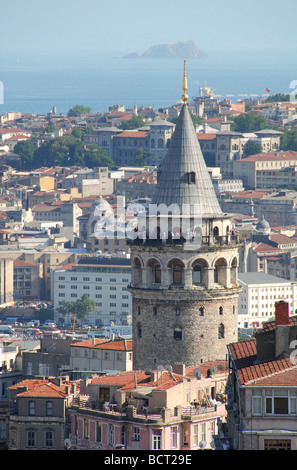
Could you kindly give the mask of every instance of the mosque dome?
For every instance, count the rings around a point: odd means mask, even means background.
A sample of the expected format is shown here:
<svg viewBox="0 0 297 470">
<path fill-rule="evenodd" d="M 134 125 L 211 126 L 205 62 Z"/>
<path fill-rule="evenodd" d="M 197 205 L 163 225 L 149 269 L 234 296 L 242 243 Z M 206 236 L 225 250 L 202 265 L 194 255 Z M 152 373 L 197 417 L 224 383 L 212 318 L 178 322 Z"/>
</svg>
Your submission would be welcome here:
<svg viewBox="0 0 297 470">
<path fill-rule="evenodd" d="M 265 234 L 270 232 L 270 225 L 266 219 L 265 219 L 263 215 L 262 218 L 258 223 L 256 226 L 256 229 L 257 231 Z"/>
</svg>

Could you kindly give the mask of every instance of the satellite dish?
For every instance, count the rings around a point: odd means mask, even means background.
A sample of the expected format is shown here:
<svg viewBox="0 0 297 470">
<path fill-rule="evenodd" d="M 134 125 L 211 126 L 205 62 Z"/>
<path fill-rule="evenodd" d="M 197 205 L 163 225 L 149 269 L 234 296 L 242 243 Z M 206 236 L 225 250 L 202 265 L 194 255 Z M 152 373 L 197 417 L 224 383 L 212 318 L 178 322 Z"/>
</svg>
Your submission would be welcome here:
<svg viewBox="0 0 297 470">
<path fill-rule="evenodd" d="M 67 437 L 64 441 L 64 445 L 66 449 L 70 449 L 70 448 L 72 444 L 70 439 L 68 438 Z"/>
<path fill-rule="evenodd" d="M 202 378 L 201 377 L 201 370 L 199 368 L 195 368 L 193 372 L 194 376 L 198 379 Z"/>
<path fill-rule="evenodd" d="M 203 449 L 206 447 L 206 442 L 203 440 L 199 442 L 199 446 L 202 450 Z"/>
</svg>

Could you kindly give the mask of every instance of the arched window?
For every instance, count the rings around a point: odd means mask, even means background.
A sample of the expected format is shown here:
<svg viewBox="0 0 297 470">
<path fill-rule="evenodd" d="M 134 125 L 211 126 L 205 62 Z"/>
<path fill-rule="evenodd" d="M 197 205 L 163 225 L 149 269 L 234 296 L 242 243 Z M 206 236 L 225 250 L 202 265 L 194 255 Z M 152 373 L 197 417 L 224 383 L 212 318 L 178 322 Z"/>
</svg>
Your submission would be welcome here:
<svg viewBox="0 0 297 470">
<path fill-rule="evenodd" d="M 182 340 L 182 328 L 178 325 L 174 327 L 174 339 L 177 340 Z"/>
<path fill-rule="evenodd" d="M 173 268 L 173 284 L 182 284 L 182 267 L 179 265 L 174 265 Z"/>
<path fill-rule="evenodd" d="M 193 284 L 197 285 L 202 283 L 202 270 L 200 265 L 195 265 L 193 269 Z"/>
<path fill-rule="evenodd" d="M 163 148 L 164 142 L 163 144 L 163 139 L 159 138 L 161 139 L 158 139 L 158 147 L 159 149 Z"/>
<path fill-rule="evenodd" d="M 221 305 L 219 308 L 219 314 L 222 315 L 223 315 L 223 308 Z"/>
<path fill-rule="evenodd" d="M 161 283 L 161 269 L 160 264 L 156 264 L 155 266 L 154 273 L 154 282 L 158 284 Z"/>
<path fill-rule="evenodd" d="M 201 307 L 199 309 L 198 315 L 199 313 L 199 316 L 204 316 L 204 309 L 205 308 Z"/>
<path fill-rule="evenodd" d="M 213 230 L 213 234 L 214 236 L 218 236 L 219 234 L 219 229 L 216 225 Z"/>
<path fill-rule="evenodd" d="M 155 140 L 153 139 L 151 139 L 151 148 L 155 148 Z"/>
<path fill-rule="evenodd" d="M 224 337 L 224 325 L 222 324 L 220 324 L 218 330 L 218 339 L 223 339 Z"/>
<path fill-rule="evenodd" d="M 139 305 L 137 308 L 137 314 L 140 315 L 141 313 L 141 309 Z"/>
</svg>

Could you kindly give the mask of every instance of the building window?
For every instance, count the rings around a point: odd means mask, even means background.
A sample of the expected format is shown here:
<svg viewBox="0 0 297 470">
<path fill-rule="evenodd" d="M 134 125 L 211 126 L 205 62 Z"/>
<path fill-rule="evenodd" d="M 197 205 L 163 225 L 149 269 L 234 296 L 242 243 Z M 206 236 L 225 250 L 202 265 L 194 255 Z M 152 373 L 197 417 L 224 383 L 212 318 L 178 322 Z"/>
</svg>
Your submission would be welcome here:
<svg viewBox="0 0 297 470">
<path fill-rule="evenodd" d="M 176 316 L 180 316 L 180 309 L 178 306 L 176 309 Z"/>
<path fill-rule="evenodd" d="M 31 448 L 36 446 L 36 435 L 35 431 L 31 430 L 29 430 L 27 434 L 27 447 L 29 447 Z"/>
<path fill-rule="evenodd" d="M 97 421 L 96 424 L 96 440 L 97 442 L 101 442 L 102 436 L 102 429 L 101 422 Z"/>
<path fill-rule="evenodd" d="M 154 316 L 157 316 L 157 309 L 156 305 L 153 309 L 153 312 Z"/>
<path fill-rule="evenodd" d="M 171 440 L 170 444 L 171 448 L 177 448 L 177 440 L 178 430 L 177 426 L 173 426 L 172 428 L 171 426 Z"/>
<path fill-rule="evenodd" d="M 35 416 L 35 401 L 29 401 L 29 403 L 28 404 L 29 408 L 28 412 L 29 416 Z"/>
<path fill-rule="evenodd" d="M 206 423 L 202 423 L 201 426 L 201 441 L 207 442 L 206 441 Z"/>
<path fill-rule="evenodd" d="M 204 309 L 205 308 L 201 307 L 199 309 L 198 315 L 199 313 L 199 316 L 204 316 Z"/>
<path fill-rule="evenodd" d="M 140 441 L 140 431 L 138 427 L 134 427 L 133 429 L 133 433 L 132 440 L 135 441 Z"/>
<path fill-rule="evenodd" d="M 51 431 L 46 431 L 45 434 L 45 447 L 50 448 L 54 447 L 53 446 L 53 432 Z"/>
<path fill-rule="evenodd" d="M 153 430 L 152 439 L 152 450 L 161 450 L 162 448 L 162 439 L 161 430 Z"/>
<path fill-rule="evenodd" d="M 198 424 L 194 424 L 196 425 L 193 425 L 193 446 L 198 446 Z"/>
<path fill-rule="evenodd" d="M 295 416 L 297 412 L 296 402 L 297 392 L 293 391 L 283 390 L 265 390 L 265 408 L 266 414 L 272 415 L 286 415 L 290 414 Z"/>
<path fill-rule="evenodd" d="M 114 426 L 111 424 L 109 424 L 108 435 L 108 441 L 109 445 L 114 445 Z"/>
<path fill-rule="evenodd" d="M 83 438 L 85 439 L 89 439 L 89 421 L 88 419 L 84 419 L 84 433 Z"/>
<path fill-rule="evenodd" d="M 223 308 L 221 305 L 219 308 L 219 314 L 222 315 L 223 315 Z"/>
<path fill-rule="evenodd" d="M 252 413 L 255 417 L 256 416 L 262 415 L 262 394 L 261 390 L 254 390 L 252 393 Z"/>
<path fill-rule="evenodd" d="M 49 401 L 47 401 L 46 404 L 46 416 L 52 416 L 53 414 L 53 402 Z"/>
</svg>

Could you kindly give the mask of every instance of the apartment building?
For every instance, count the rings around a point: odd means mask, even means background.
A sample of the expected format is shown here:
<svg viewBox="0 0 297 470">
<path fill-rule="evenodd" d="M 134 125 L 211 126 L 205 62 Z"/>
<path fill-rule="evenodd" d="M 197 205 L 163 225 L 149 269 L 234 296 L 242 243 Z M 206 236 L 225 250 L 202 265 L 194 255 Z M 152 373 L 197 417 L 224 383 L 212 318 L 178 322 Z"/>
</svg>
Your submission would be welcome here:
<svg viewBox="0 0 297 470">
<path fill-rule="evenodd" d="M 52 277 L 52 299 L 55 311 L 59 308 L 59 304 L 64 300 L 74 302 L 81 298 L 83 294 L 88 294 L 90 298 L 96 302 L 96 311 L 89 314 L 89 321 L 96 326 L 109 325 L 111 321 L 117 324 L 127 325 L 131 323 L 131 295 L 126 289 L 131 280 L 131 263 L 128 255 L 99 255 L 81 256 L 75 263 L 53 270 Z M 60 314 L 56 313 L 56 320 L 60 319 Z"/>
<path fill-rule="evenodd" d="M 234 161 L 233 168 L 233 176 L 236 178 L 242 178 L 244 187 L 251 189 L 260 189 L 274 188 L 280 185 L 287 185 L 296 184 L 296 179 L 295 179 L 297 163 L 297 152 L 291 150 L 283 151 L 275 151 L 253 155 Z"/>
<path fill-rule="evenodd" d="M 134 371 L 103 376 L 93 376 L 81 383 L 81 402 L 75 401 L 69 410 L 71 421 L 71 432 L 69 436 L 72 449 L 85 450 L 89 449 L 112 450 L 120 449 L 131 450 L 194 450 L 215 448 L 215 436 L 219 434 L 219 424 L 225 422 L 226 409 L 224 401 L 227 373 L 225 361 L 214 361 L 187 368 L 182 364 L 175 364 L 172 369 L 161 366 L 152 371 Z"/>
<path fill-rule="evenodd" d="M 112 336 L 111 339 L 107 339 L 93 338 L 73 344 L 71 346 L 71 359 L 70 357 L 71 370 L 84 370 L 97 372 L 118 371 L 128 371 L 132 370 L 132 340 L 116 339 Z"/>
<path fill-rule="evenodd" d="M 238 328 L 245 328 L 262 327 L 263 323 L 274 319 L 275 315 L 275 303 L 281 300 L 288 302 L 290 315 L 294 315 L 297 307 L 297 284 L 282 278 L 263 273 L 255 272 L 239 273 L 238 278 L 238 283 L 242 286 L 242 290 L 239 295 L 238 306 Z"/>
<path fill-rule="evenodd" d="M 276 303 L 276 314 L 275 321 L 267 322 L 257 334 L 253 340 L 239 342 L 228 345 L 229 365 L 230 369 L 229 384 L 227 388 L 228 400 L 227 412 L 228 434 L 232 450 L 296 450 L 297 436 L 296 430 L 297 400 L 296 373 L 296 349 L 291 343 L 295 344 L 297 328 L 296 317 L 289 317 L 289 304 L 285 302 Z"/>
<path fill-rule="evenodd" d="M 48 379 L 28 379 L 10 387 L 10 399 L 11 409 L 8 422 L 8 450 L 62 450 L 66 447 L 64 443 L 67 430 L 66 412 L 72 401 L 77 396 L 79 389 L 77 383 L 69 381 L 68 377 L 59 377 Z"/>
</svg>

